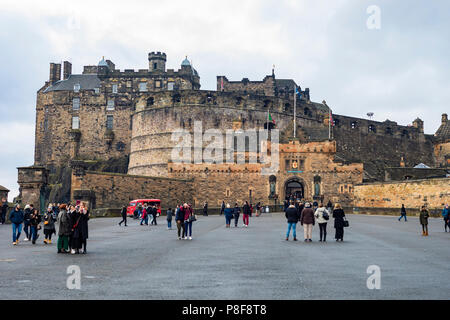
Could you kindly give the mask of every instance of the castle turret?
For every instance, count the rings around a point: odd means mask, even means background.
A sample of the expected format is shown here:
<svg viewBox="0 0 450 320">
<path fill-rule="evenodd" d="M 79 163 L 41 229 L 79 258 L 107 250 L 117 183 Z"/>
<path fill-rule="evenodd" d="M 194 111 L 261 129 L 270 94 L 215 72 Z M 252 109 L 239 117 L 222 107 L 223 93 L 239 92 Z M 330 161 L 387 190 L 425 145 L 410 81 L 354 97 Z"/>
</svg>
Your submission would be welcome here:
<svg viewBox="0 0 450 320">
<path fill-rule="evenodd" d="M 149 66 L 149 71 L 160 71 L 165 72 L 166 54 L 161 52 L 151 52 L 148 54 Z"/>
<path fill-rule="evenodd" d="M 414 127 L 419 129 L 419 132 L 423 133 L 424 132 L 424 128 L 423 126 L 424 122 L 419 118 L 418 118 L 413 121 L 413 125 Z"/>
</svg>

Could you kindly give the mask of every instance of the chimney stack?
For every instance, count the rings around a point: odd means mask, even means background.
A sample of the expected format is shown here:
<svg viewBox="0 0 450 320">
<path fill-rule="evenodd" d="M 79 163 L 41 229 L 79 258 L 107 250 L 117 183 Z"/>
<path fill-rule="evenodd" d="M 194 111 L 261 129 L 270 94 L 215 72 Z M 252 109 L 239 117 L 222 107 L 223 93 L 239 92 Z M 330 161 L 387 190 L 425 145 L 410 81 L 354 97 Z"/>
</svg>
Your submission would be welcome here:
<svg viewBox="0 0 450 320">
<path fill-rule="evenodd" d="M 63 64 L 63 80 L 69 79 L 68 78 L 72 73 L 72 64 L 70 62 L 66 61 L 64 61 Z"/>
<path fill-rule="evenodd" d="M 443 115 L 442 113 L 442 123 L 443 125 L 447 123 L 448 121 L 448 116 L 445 112 Z"/>
<path fill-rule="evenodd" d="M 52 84 L 60 80 L 61 80 L 61 64 L 54 63 L 50 63 L 50 73 L 49 80 L 51 84 Z"/>
</svg>

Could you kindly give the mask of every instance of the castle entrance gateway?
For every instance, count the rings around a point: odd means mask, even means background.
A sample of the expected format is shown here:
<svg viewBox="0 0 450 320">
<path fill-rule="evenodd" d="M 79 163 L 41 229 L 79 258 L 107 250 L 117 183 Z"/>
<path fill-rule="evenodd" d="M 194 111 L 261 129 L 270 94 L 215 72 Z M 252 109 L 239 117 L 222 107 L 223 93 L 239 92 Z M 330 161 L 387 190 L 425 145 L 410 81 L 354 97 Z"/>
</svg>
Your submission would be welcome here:
<svg viewBox="0 0 450 320">
<path fill-rule="evenodd" d="M 295 199 L 303 199 L 304 197 L 304 187 L 300 179 L 296 178 L 292 178 L 288 180 L 287 180 L 285 184 L 285 198 L 287 199 L 291 197 L 291 195 Z"/>
</svg>

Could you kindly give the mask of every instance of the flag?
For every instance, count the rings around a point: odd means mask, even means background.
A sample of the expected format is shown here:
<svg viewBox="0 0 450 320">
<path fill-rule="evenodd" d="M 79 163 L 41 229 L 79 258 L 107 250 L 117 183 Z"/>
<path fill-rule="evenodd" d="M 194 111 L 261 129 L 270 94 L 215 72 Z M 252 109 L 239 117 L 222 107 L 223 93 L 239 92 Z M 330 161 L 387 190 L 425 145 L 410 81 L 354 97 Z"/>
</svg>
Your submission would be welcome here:
<svg viewBox="0 0 450 320">
<path fill-rule="evenodd" d="M 334 126 L 334 122 L 331 111 L 330 109 L 329 116 L 329 121 L 331 126 Z"/>
<path fill-rule="evenodd" d="M 302 97 L 301 93 L 298 89 L 298 87 L 295 87 L 295 92 L 299 98 L 300 100 Z"/>
<path fill-rule="evenodd" d="M 274 123 L 275 125 L 275 120 L 273 119 L 270 113 L 269 112 L 268 121 Z"/>
</svg>

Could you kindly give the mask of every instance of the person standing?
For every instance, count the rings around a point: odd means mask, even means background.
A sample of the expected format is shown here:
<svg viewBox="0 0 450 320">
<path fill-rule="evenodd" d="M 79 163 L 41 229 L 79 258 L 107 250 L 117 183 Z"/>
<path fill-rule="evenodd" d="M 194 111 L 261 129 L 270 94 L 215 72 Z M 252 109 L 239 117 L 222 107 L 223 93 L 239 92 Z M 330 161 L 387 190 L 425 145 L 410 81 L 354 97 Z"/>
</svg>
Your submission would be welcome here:
<svg viewBox="0 0 450 320">
<path fill-rule="evenodd" d="M 53 233 L 55 233 L 56 235 L 55 224 L 56 219 L 54 217 L 54 209 L 50 207 L 49 207 L 46 213 L 43 218 L 44 224 L 44 237 L 45 235 L 44 243 L 47 244 L 51 244 L 51 238 Z M 59 207 L 57 211 L 59 212 Z"/>
<path fill-rule="evenodd" d="M 326 207 L 327 207 L 328 212 L 331 213 L 333 208 L 333 206 L 331 200 L 329 200 Z"/>
<path fill-rule="evenodd" d="M 68 252 L 69 238 L 71 231 L 70 219 L 67 211 L 67 207 L 64 203 L 60 206 L 60 210 L 57 218 L 58 232 L 57 249 L 57 253 L 66 253 Z"/>
<path fill-rule="evenodd" d="M 171 208 L 169 208 L 166 213 L 166 215 L 168 227 L 167 229 L 170 230 L 172 229 L 172 222 L 173 212 Z"/>
<path fill-rule="evenodd" d="M 324 207 L 323 203 L 320 203 L 319 208 L 316 210 L 314 215 L 316 219 L 319 226 L 320 234 L 320 242 L 326 242 L 326 237 L 327 233 L 326 229 L 327 225 L 327 222 L 329 219 L 330 212 Z"/>
<path fill-rule="evenodd" d="M 193 211 L 192 206 L 185 203 L 183 206 L 184 219 L 185 229 L 185 239 L 193 240 L 192 239 L 192 224 L 194 220 L 193 217 Z M 189 232 L 189 237 L 188 235 Z"/>
<path fill-rule="evenodd" d="M 127 226 L 127 207 L 125 206 L 123 206 L 121 210 L 121 213 L 122 219 L 119 223 L 119 225 L 120 227 L 123 222 L 125 227 Z"/>
<path fill-rule="evenodd" d="M 11 220 L 12 226 L 12 231 L 13 245 L 17 245 L 19 242 L 19 240 L 22 228 L 22 224 L 24 220 L 24 214 L 22 210 L 20 210 L 20 205 L 18 204 L 17 203 L 13 210 L 11 210 L 9 217 L 10 222 Z"/>
<path fill-rule="evenodd" d="M 224 214 L 225 206 L 225 202 L 223 201 L 221 205 L 221 208 L 220 215 Z"/>
<path fill-rule="evenodd" d="M 6 198 L 2 198 L 2 205 L 0 211 L 1 209 L 0 216 L 0 222 L 2 225 L 6 223 L 6 215 L 8 207 L 8 204 Z"/>
<path fill-rule="evenodd" d="M 80 206 L 76 206 L 74 211 L 71 214 L 71 219 L 72 219 L 71 223 L 72 227 L 71 244 L 71 254 L 79 254 L 79 251 L 81 247 L 81 242 L 80 237 L 81 233 L 80 228 L 80 221 L 81 217 L 80 210 Z"/>
<path fill-rule="evenodd" d="M 38 231 L 40 228 L 41 216 L 38 211 L 37 209 L 34 209 L 31 215 L 30 220 L 31 239 L 33 246 L 36 242 L 36 241 L 39 237 Z"/>
<path fill-rule="evenodd" d="M 238 204 L 239 203 L 235 203 L 234 212 L 233 212 L 235 223 L 235 227 L 238 227 L 238 223 L 240 215 L 241 210 Z"/>
<path fill-rule="evenodd" d="M 284 200 L 284 206 L 283 211 L 286 212 L 286 211 L 289 206 L 288 201 L 286 200 Z"/>
<path fill-rule="evenodd" d="M 449 225 L 450 219 L 450 215 L 449 206 L 450 205 L 446 204 L 443 209 L 442 214 L 444 221 L 444 228 L 446 233 L 447 231 L 447 226 L 449 229 L 450 232 L 450 223 Z"/>
<path fill-rule="evenodd" d="M 259 216 L 261 212 L 260 213 L 261 207 L 261 205 L 259 201 L 256 205 L 256 214 L 257 218 Z"/>
<path fill-rule="evenodd" d="M 177 230 L 178 238 L 179 240 L 184 239 L 185 228 L 184 225 L 184 212 L 183 207 L 181 204 L 177 209 L 176 211 L 175 218 L 177 226 Z"/>
<path fill-rule="evenodd" d="M 405 222 L 407 221 L 406 214 L 406 210 L 404 204 L 402 204 L 401 211 L 401 215 L 398 219 L 399 222 L 402 218 L 404 218 Z"/>
<path fill-rule="evenodd" d="M 251 208 L 248 202 L 249 201 L 246 201 L 243 207 L 243 227 L 248 227 L 249 221 L 249 216 L 251 213 Z"/>
<path fill-rule="evenodd" d="M 311 209 L 311 205 L 308 201 L 306 204 L 305 202 L 305 207 L 301 212 L 300 218 L 300 222 L 304 229 L 304 236 L 305 242 L 312 242 L 312 230 L 314 223 L 315 225 L 314 212 L 312 208 Z"/>
<path fill-rule="evenodd" d="M 336 230 L 335 237 L 336 241 L 343 241 L 344 231 L 344 222 L 345 214 L 342 208 L 339 203 L 336 203 L 334 207 L 333 213 L 334 223 L 334 227 Z"/>
<path fill-rule="evenodd" d="M 81 203 L 80 212 L 80 218 L 79 227 L 80 235 L 79 239 L 80 243 L 79 247 L 81 250 L 82 255 L 87 253 L 86 246 L 87 248 L 88 230 L 89 211 L 84 202 Z M 82 249 L 80 248 L 83 247 Z"/>
<path fill-rule="evenodd" d="M 224 214 L 226 221 L 226 228 L 230 228 L 230 226 L 234 210 L 231 207 L 229 203 L 228 204 L 227 202 L 226 207 L 224 210 Z"/>
<path fill-rule="evenodd" d="M 203 209 L 203 214 L 204 216 L 208 216 L 208 205 L 207 201 L 205 201 Z"/>
<path fill-rule="evenodd" d="M 422 227 L 422 232 L 423 230 L 422 236 L 428 236 L 428 223 L 429 213 L 425 206 L 422 206 L 421 209 L 419 217 L 419 220 Z"/>
<path fill-rule="evenodd" d="M 287 240 L 288 242 L 291 229 L 293 230 L 293 240 L 297 242 L 296 233 L 296 229 L 297 221 L 298 223 L 300 217 L 299 216 L 298 211 L 292 202 L 291 203 L 285 212 L 285 216 L 287 220 L 288 226 L 286 236 L 286 242 Z"/>
</svg>

